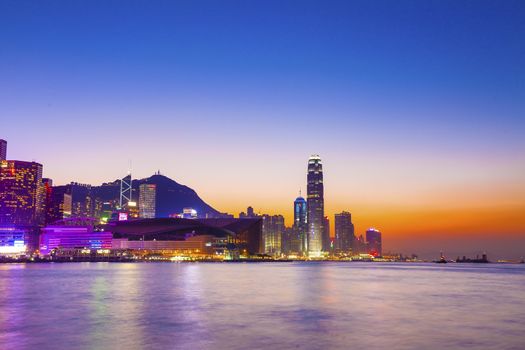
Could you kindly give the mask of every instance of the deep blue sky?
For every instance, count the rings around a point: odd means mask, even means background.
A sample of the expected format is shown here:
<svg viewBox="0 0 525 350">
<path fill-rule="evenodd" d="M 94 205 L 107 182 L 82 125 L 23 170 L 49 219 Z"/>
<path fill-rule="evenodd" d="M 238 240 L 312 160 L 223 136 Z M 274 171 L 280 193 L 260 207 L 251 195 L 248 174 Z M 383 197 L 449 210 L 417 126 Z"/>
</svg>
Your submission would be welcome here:
<svg viewBox="0 0 525 350">
<path fill-rule="evenodd" d="M 97 184 L 123 175 L 131 158 L 136 177 L 148 176 L 158 169 L 177 180 L 193 187 L 219 210 L 236 212 L 251 204 L 262 211 L 291 213 L 291 202 L 304 183 L 307 157 L 316 152 L 325 160 L 328 214 L 348 208 L 364 225 L 389 225 L 379 219 L 393 210 L 432 210 L 452 204 L 467 210 L 493 210 L 506 205 L 523 210 L 525 168 L 525 1 L 217 1 L 0 1 L 0 136 L 9 140 L 9 158 L 34 159 L 44 163 L 44 172 L 61 184 L 72 180 Z M 516 233 L 523 225 L 508 230 Z"/>
</svg>

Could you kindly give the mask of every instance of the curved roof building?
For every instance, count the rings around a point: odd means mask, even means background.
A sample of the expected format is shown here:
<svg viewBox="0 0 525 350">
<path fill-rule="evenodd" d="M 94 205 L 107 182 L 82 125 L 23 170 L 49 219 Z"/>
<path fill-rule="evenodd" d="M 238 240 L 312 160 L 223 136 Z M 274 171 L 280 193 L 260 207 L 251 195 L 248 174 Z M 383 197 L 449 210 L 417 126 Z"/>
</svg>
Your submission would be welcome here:
<svg viewBox="0 0 525 350">
<path fill-rule="evenodd" d="M 231 243 L 235 243 L 240 250 L 252 255 L 261 253 L 262 229 L 262 221 L 260 218 L 240 219 L 229 218 L 209 219 L 158 218 L 160 219 L 143 219 L 127 221 L 113 222 L 106 225 L 105 230 L 111 232 L 114 238 L 126 238 L 130 240 L 183 240 L 189 235 L 210 235 L 218 237 L 227 237 Z"/>
</svg>

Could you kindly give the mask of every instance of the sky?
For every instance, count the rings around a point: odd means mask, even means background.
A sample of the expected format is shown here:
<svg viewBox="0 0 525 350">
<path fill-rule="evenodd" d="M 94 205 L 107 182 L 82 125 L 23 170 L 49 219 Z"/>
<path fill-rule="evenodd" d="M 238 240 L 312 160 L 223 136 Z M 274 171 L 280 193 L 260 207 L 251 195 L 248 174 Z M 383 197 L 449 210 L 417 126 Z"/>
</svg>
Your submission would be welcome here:
<svg viewBox="0 0 525 350">
<path fill-rule="evenodd" d="M 525 251 L 525 1 L 498 1 L 378 1 L 286 1 L 28 1 L 0 0 L 0 137 L 9 141 L 9 159 L 34 160 L 44 164 L 44 175 L 59 185 L 73 181 L 97 185 L 126 175 L 131 160 L 133 177 L 144 178 L 157 171 L 195 189 L 204 200 L 220 211 L 237 214 L 251 204 L 260 213 L 283 214 L 291 226 L 294 200 L 301 189 L 305 193 L 308 156 L 319 153 L 324 165 L 326 214 L 333 223 L 334 212 L 351 211 L 358 235 L 373 225 L 382 231 L 385 250 L 435 256 L 442 250 L 452 256 L 487 252 L 494 257 L 520 258 Z"/>
</svg>

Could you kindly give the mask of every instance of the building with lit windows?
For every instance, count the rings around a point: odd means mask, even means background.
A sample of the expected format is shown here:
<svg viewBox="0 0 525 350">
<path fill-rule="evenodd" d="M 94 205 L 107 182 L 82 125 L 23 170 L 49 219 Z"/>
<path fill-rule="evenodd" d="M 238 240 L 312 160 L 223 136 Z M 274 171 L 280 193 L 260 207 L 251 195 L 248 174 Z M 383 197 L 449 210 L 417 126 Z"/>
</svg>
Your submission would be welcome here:
<svg viewBox="0 0 525 350">
<path fill-rule="evenodd" d="M 73 182 L 67 186 L 68 190 L 68 194 L 71 195 L 71 218 L 77 218 L 94 217 L 95 211 L 95 202 L 92 187 L 90 184 L 84 184 Z"/>
<path fill-rule="evenodd" d="M 219 238 L 223 238 L 227 244 L 233 247 L 239 251 L 241 255 L 254 255 L 262 253 L 264 249 L 262 242 L 262 218 L 254 218 L 237 219 L 231 218 L 201 219 L 165 218 L 158 218 L 156 219 L 143 219 L 127 221 L 116 221 L 110 222 L 106 225 L 105 230 L 112 232 L 115 239 L 125 238 L 131 241 L 146 240 L 166 241 L 185 240 L 189 237 L 204 235 L 210 235 Z"/>
<path fill-rule="evenodd" d="M 294 221 L 293 228 L 292 237 L 290 241 L 290 251 L 298 253 L 305 253 L 307 250 L 307 233 L 308 229 L 307 214 L 307 201 L 303 197 L 299 195 L 294 202 Z"/>
<path fill-rule="evenodd" d="M 272 255 L 277 255 L 281 253 L 281 249 L 282 237 L 285 227 L 284 222 L 284 217 L 281 215 L 262 215 L 263 223 L 262 229 L 264 248 L 264 253 Z"/>
<path fill-rule="evenodd" d="M 0 161 L 8 159 L 7 158 L 7 141 L 0 139 Z"/>
<path fill-rule="evenodd" d="M 57 221 L 62 219 L 71 217 L 72 212 L 72 198 L 69 192 L 69 188 L 66 184 L 65 186 L 53 186 L 51 187 L 49 196 L 50 198 L 48 203 L 46 203 L 46 223 L 51 224 Z"/>
<path fill-rule="evenodd" d="M 43 228 L 40 237 L 40 247 L 39 245 L 40 254 L 45 255 L 49 254 L 55 249 L 112 249 L 112 236 L 111 232 L 99 231 L 95 231 L 94 226 L 95 220 L 91 219 L 73 218 L 71 219 L 65 219 Z"/>
<path fill-rule="evenodd" d="M 156 218 L 156 184 L 148 184 L 147 183 L 139 185 L 139 218 Z"/>
<path fill-rule="evenodd" d="M 197 236 L 191 236 L 183 240 L 130 240 L 126 238 L 114 239 L 112 242 L 112 249 L 125 249 L 147 251 L 151 253 L 170 254 L 178 253 L 183 254 L 194 254 L 213 255 L 215 251 L 214 247 L 216 246 L 217 238 L 210 235 L 201 235 Z"/>
<path fill-rule="evenodd" d="M 375 256 L 373 257 L 378 257 L 382 256 L 382 243 L 381 232 L 374 228 L 369 228 L 366 232 L 366 239 L 368 251 L 369 254 Z"/>
<path fill-rule="evenodd" d="M 42 179 L 42 165 L 38 163 L 13 160 L 2 160 L 0 163 L 0 225 L 11 225 L 32 226 L 41 224 L 44 219 L 44 193 Z"/>
<path fill-rule="evenodd" d="M 12 226 L 2 226 L 0 229 L 0 255 L 17 255 L 25 253 L 27 250 L 27 245 L 26 241 L 27 237 L 27 230 L 20 228 Z"/>
<path fill-rule="evenodd" d="M 309 158 L 308 164 L 307 183 L 307 207 L 308 213 L 307 217 L 308 227 L 307 237 L 308 253 L 312 257 L 320 256 L 323 248 L 323 237 L 324 231 L 323 227 L 324 215 L 324 196 L 323 173 L 321 158 L 317 155 L 314 155 Z"/>
<path fill-rule="evenodd" d="M 334 218 L 335 224 L 335 246 L 334 248 L 336 252 L 340 252 L 347 253 L 352 249 L 355 238 L 354 226 L 352 222 L 351 213 L 344 211 L 343 212 L 336 214 Z"/>
</svg>

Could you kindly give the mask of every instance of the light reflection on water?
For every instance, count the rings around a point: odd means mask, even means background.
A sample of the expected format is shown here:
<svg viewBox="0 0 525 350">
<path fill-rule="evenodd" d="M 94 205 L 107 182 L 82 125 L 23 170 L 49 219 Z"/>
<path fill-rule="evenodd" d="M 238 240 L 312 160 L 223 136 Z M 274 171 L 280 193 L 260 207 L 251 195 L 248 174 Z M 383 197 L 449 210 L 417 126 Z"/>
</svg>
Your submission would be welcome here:
<svg viewBox="0 0 525 350">
<path fill-rule="evenodd" d="M 0 349 L 251 349 L 262 348 L 291 349 L 347 349 L 351 348 L 428 349 L 525 349 L 525 266 L 515 265 L 423 264 L 323 263 L 214 264 L 122 263 L 91 263 L 0 265 Z"/>
</svg>

